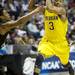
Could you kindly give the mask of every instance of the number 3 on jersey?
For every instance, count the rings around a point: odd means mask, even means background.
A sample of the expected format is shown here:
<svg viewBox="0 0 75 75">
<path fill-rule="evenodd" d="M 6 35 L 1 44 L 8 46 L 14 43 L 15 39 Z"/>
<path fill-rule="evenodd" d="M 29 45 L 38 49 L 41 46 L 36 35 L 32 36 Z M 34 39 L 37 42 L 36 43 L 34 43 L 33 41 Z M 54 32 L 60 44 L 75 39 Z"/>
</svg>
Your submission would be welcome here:
<svg viewBox="0 0 75 75">
<path fill-rule="evenodd" d="M 54 26 L 53 22 L 49 22 L 49 27 L 50 25 L 49 29 L 51 30 L 54 30 Z"/>
</svg>

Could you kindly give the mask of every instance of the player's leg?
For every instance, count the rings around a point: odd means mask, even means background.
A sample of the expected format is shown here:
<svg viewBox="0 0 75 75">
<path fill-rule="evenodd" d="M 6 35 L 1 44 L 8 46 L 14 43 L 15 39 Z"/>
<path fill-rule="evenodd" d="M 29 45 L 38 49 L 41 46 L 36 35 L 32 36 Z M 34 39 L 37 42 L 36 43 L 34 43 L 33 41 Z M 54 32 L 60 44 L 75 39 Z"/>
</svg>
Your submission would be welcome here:
<svg viewBox="0 0 75 75">
<path fill-rule="evenodd" d="M 69 75 L 74 75 L 74 71 L 71 64 L 70 65 L 69 58 L 69 53 L 67 53 L 63 55 L 59 55 L 61 56 L 59 57 L 62 64 L 64 68 L 68 69 L 69 73 Z"/>
<path fill-rule="evenodd" d="M 71 64 L 70 63 L 69 61 L 67 64 L 63 65 L 63 67 L 68 69 L 70 75 L 74 75 L 74 71 Z"/>
<path fill-rule="evenodd" d="M 38 56 L 36 58 L 35 66 L 34 71 L 34 75 L 39 75 L 41 70 L 42 65 L 42 61 L 43 62 L 45 58 L 49 58 L 49 57 L 53 56 L 54 52 L 53 53 L 52 45 L 51 47 L 47 41 L 46 43 L 44 43 L 40 45 L 39 46 L 38 48 L 39 52 Z"/>
<path fill-rule="evenodd" d="M 32 75 L 39 75 L 40 74 L 42 62 L 44 61 L 44 56 L 43 58 L 42 54 L 38 54 L 38 57 L 37 55 L 36 60 L 34 70 L 34 74 Z"/>
</svg>

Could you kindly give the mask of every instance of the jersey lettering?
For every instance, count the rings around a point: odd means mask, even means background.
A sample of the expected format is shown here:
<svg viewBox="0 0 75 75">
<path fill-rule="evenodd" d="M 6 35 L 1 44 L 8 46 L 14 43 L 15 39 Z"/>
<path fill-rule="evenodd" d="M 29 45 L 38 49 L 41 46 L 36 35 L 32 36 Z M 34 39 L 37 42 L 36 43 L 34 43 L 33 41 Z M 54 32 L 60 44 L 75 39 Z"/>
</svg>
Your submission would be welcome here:
<svg viewBox="0 0 75 75">
<path fill-rule="evenodd" d="M 53 22 L 49 22 L 49 27 L 50 25 L 49 29 L 51 30 L 54 30 L 54 26 Z"/>
</svg>

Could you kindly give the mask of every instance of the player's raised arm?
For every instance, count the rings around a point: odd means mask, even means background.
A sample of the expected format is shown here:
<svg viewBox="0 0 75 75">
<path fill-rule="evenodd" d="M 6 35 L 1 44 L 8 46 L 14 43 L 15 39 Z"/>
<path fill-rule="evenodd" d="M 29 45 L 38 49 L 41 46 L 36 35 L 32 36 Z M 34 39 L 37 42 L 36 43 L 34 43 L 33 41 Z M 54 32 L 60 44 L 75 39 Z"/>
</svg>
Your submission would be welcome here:
<svg viewBox="0 0 75 75">
<path fill-rule="evenodd" d="M 11 30 L 11 29 L 17 27 L 15 26 L 20 26 L 25 24 L 31 17 L 40 11 L 42 7 L 40 7 L 42 6 L 38 7 L 34 10 L 28 14 L 24 16 L 23 16 L 17 20 L 15 21 L 10 21 L 5 23 L 0 26 L 0 34 L 4 35 L 5 33 Z"/>
<path fill-rule="evenodd" d="M 54 6 L 54 4 L 50 1 L 52 0 L 46 0 L 46 5 L 49 10 L 55 12 L 60 15 L 66 14 L 66 11 L 64 7 L 63 6 L 65 5 L 61 4 L 58 6 Z"/>
</svg>

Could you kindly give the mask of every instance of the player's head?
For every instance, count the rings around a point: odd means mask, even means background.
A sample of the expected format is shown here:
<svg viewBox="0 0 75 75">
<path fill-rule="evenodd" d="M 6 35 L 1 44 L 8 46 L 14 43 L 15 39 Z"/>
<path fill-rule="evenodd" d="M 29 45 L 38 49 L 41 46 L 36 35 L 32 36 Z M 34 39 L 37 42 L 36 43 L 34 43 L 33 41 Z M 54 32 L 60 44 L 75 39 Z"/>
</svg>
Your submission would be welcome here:
<svg viewBox="0 0 75 75">
<path fill-rule="evenodd" d="M 55 6 L 63 6 L 64 2 L 64 0 L 52 0 L 52 1 Z"/>
</svg>

